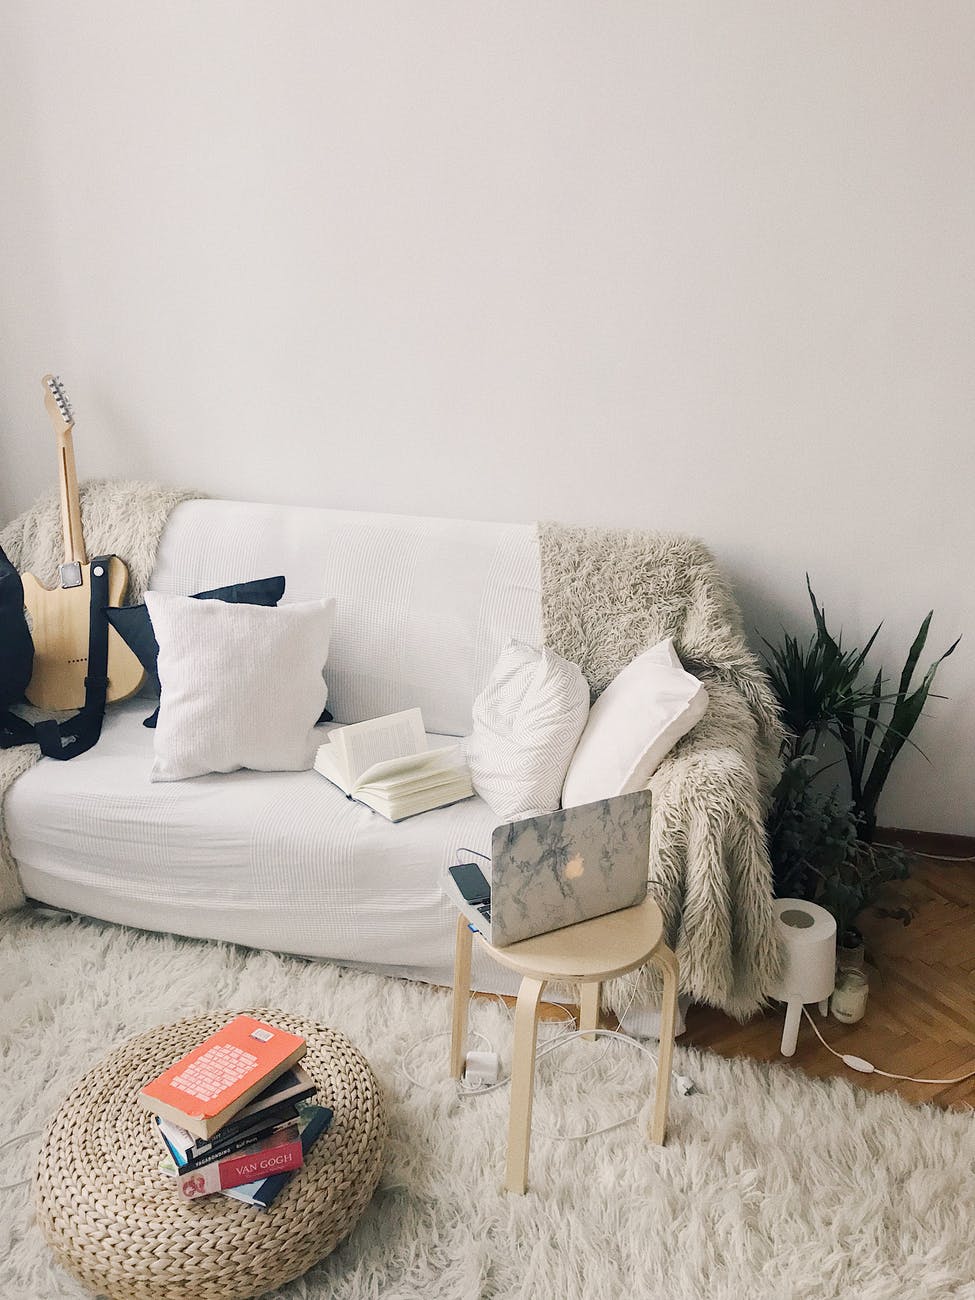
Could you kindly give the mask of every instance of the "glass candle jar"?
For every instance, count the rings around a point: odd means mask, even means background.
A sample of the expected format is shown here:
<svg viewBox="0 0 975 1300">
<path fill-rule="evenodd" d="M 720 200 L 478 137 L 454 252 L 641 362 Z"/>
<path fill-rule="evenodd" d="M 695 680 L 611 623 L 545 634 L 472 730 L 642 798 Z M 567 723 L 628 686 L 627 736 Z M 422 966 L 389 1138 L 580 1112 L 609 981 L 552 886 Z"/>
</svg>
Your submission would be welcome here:
<svg viewBox="0 0 975 1300">
<path fill-rule="evenodd" d="M 835 1019 L 844 1023 L 854 1023 L 862 1019 L 865 1013 L 869 989 L 869 983 L 864 973 L 856 969 L 842 969 L 837 975 L 835 988 L 831 998 L 831 1011 Z"/>
</svg>

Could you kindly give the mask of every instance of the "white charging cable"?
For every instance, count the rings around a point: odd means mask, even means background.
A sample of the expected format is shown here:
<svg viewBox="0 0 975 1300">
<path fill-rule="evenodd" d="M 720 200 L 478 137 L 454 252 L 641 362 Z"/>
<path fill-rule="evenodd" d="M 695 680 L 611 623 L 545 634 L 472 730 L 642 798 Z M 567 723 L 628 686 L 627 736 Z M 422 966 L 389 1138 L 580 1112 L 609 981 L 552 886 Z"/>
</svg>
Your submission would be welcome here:
<svg viewBox="0 0 975 1300">
<path fill-rule="evenodd" d="M 659 1064 L 656 1054 L 644 1044 L 632 1037 L 617 1030 L 598 1029 L 577 1030 L 564 1036 L 538 1054 L 539 1057 L 550 1053 L 575 1038 L 584 1037 L 603 1037 L 620 1040 L 632 1046 L 651 1059 L 659 1069 Z M 556 1141 L 576 1141 L 607 1133 L 636 1121 L 642 1113 L 643 1106 L 638 1110 L 619 1120 L 603 1126 L 586 1130 L 580 1133 L 566 1134 L 555 1133 L 538 1128 L 534 1131 L 539 1135 Z M 681 1095 L 688 1095 L 696 1089 L 693 1081 L 684 1076 L 675 1075 L 670 1085 Z"/>
<path fill-rule="evenodd" d="M 975 1069 L 955 1078 L 943 1079 L 929 1079 L 893 1073 L 882 1070 L 863 1058 L 850 1054 L 842 1054 L 834 1050 L 823 1037 L 808 1010 L 804 1007 L 803 1012 L 823 1046 L 850 1068 L 864 1074 L 876 1074 L 895 1080 L 917 1082 L 923 1084 L 954 1084 L 975 1077 Z"/>
<path fill-rule="evenodd" d="M 565 1018 L 563 1022 L 573 1025 L 572 1031 L 564 1031 L 553 1035 L 552 1039 L 535 1052 L 536 1062 L 564 1043 L 579 1035 L 580 1031 L 576 1031 L 576 1020 L 567 1009 L 559 1004 L 549 1004 L 558 1006 Z M 461 1087 L 461 1095 L 479 1095 L 507 1086 L 510 1082 L 510 1076 L 491 1084 Z M 601 1062 L 609 1050 L 611 1044 L 607 1044 L 601 1053 L 578 1069 L 564 1072 L 575 1076 L 585 1073 Z M 494 996 L 510 1023 L 513 1019 L 512 1010 L 499 993 Z M 630 997 L 624 1010 L 624 1016 L 631 1009 L 637 990 L 634 981 L 625 981 L 631 989 Z M 472 994 L 469 1002 L 468 1013 L 475 1000 L 476 994 Z M 639 1046 L 638 1040 L 620 1035 Z M 488 1041 L 484 1036 L 479 1034 L 482 1041 Z M 608 1081 L 614 1076 L 610 1075 Z"/>
<path fill-rule="evenodd" d="M 959 856 L 952 856 L 926 852 L 912 848 L 906 850 L 911 856 L 938 862 L 959 863 L 975 862 L 975 855 Z M 879 847 L 901 848 L 901 845 L 878 841 Z"/>
<path fill-rule="evenodd" d="M 23 1133 L 10 1138 L 0 1144 L 0 1152 L 15 1143 L 39 1136 L 41 1135 L 41 1130 L 36 1130 Z M 30 1182 L 32 1179 L 28 1176 L 17 1181 L 0 1186 L 0 1192 L 4 1192 L 16 1189 Z"/>
<path fill-rule="evenodd" d="M 658 1064 L 656 1054 L 640 1041 L 620 1030 L 597 1029 L 576 1030 L 560 1033 L 535 1052 L 535 1063 L 575 1039 L 598 1037 L 620 1040 L 631 1045 Z M 613 1123 L 574 1134 L 557 1134 L 535 1128 L 536 1135 L 559 1141 L 576 1141 L 607 1133 L 637 1120 L 643 1112 L 643 1106 L 639 1110 Z M 407 1052 L 400 1064 L 401 1072 L 412 1085 L 423 1090 L 429 1087 L 410 1072 L 407 1063 L 418 1048 L 435 1039 L 450 1038 L 450 1030 L 428 1035 L 416 1041 Z M 495 1083 L 471 1088 L 459 1087 L 459 1095 L 467 1097 L 479 1097 L 509 1085 L 511 1081 L 510 1075 Z M 671 1084 L 680 1095 L 688 1095 L 696 1090 L 693 1080 L 681 1075 L 675 1075 Z M 612 1043 L 608 1043 L 598 1058 L 572 1074 L 581 1074 L 603 1059 Z M 474 1037 L 491 1047 L 490 1040 L 480 1031 L 470 1030 Z M 564 1008 L 560 1008 L 574 1025 L 576 1020 Z M 496 995 L 510 1018 L 510 1010 L 500 997 Z M 627 1010 L 635 997 L 637 989 L 633 986 L 633 992 Z"/>
</svg>

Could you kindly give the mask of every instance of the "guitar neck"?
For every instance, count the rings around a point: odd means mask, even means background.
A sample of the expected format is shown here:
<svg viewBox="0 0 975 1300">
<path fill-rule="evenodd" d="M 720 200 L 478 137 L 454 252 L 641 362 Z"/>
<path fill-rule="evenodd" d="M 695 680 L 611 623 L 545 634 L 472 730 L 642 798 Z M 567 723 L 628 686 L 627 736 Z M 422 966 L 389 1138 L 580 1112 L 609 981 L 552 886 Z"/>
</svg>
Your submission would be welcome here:
<svg viewBox="0 0 975 1300">
<path fill-rule="evenodd" d="M 58 433 L 58 451 L 60 496 L 65 562 L 87 563 L 83 535 L 79 496 L 71 427 Z"/>
</svg>

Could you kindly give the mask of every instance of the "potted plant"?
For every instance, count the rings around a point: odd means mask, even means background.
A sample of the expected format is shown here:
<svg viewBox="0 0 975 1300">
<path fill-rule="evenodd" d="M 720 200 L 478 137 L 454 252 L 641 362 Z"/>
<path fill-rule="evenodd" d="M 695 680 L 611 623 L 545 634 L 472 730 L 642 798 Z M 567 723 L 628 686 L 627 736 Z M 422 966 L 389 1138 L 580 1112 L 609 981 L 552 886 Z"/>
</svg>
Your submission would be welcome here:
<svg viewBox="0 0 975 1300">
<path fill-rule="evenodd" d="M 862 938 L 855 922 L 866 907 L 878 904 L 888 884 L 908 877 L 911 859 L 902 849 L 874 844 L 878 801 L 893 764 L 921 714 L 939 665 L 957 647 L 958 639 L 928 668 L 920 684 L 912 689 L 913 677 L 927 639 L 932 612 L 922 621 L 895 689 L 886 689 L 883 668 L 863 681 L 866 660 L 880 630 L 878 625 L 863 649 L 844 649 L 841 636 L 831 634 L 807 574 L 806 581 L 814 618 L 814 632 L 806 642 L 787 634 L 777 647 L 766 640 L 768 672 L 781 706 L 787 734 L 783 747 L 784 772 L 773 797 L 767 825 L 776 895 L 812 898 L 835 915 L 840 956 L 853 963 L 862 958 Z M 830 767 L 820 760 L 820 742 L 829 735 L 840 743 L 850 780 L 851 799 L 844 802 L 836 786 L 823 790 L 822 779 Z M 907 924 L 913 915 L 908 907 L 879 910 Z"/>
<path fill-rule="evenodd" d="M 921 624 L 903 667 L 896 690 L 884 691 L 884 670 L 879 668 L 864 698 L 864 689 L 855 680 L 846 696 L 836 701 L 833 721 L 834 733 L 841 742 L 850 779 L 853 808 L 858 820 L 860 839 L 873 843 L 877 822 L 877 805 L 894 761 L 909 738 L 927 702 L 936 672 L 942 661 L 953 653 L 961 638 L 957 638 L 942 655 L 931 663 L 919 685 L 911 690 L 912 680 L 927 638 L 934 611 L 929 611 Z M 882 626 L 878 625 L 863 651 L 844 654 L 840 638 L 834 638 L 827 628 L 824 608 L 818 605 L 807 575 L 807 585 L 816 624 L 816 641 L 828 661 L 849 664 L 858 673 Z"/>
</svg>

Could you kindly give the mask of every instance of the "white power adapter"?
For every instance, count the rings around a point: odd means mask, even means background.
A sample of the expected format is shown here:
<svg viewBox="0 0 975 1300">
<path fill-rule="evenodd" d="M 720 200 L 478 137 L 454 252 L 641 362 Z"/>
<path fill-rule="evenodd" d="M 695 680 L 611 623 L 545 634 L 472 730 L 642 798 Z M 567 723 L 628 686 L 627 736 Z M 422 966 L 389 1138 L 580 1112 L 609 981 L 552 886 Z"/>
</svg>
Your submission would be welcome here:
<svg viewBox="0 0 975 1300">
<path fill-rule="evenodd" d="M 466 1058 L 464 1078 L 465 1082 L 470 1088 L 477 1089 L 489 1087 L 498 1082 L 500 1063 L 498 1053 L 488 1052 L 468 1051 Z"/>
</svg>

